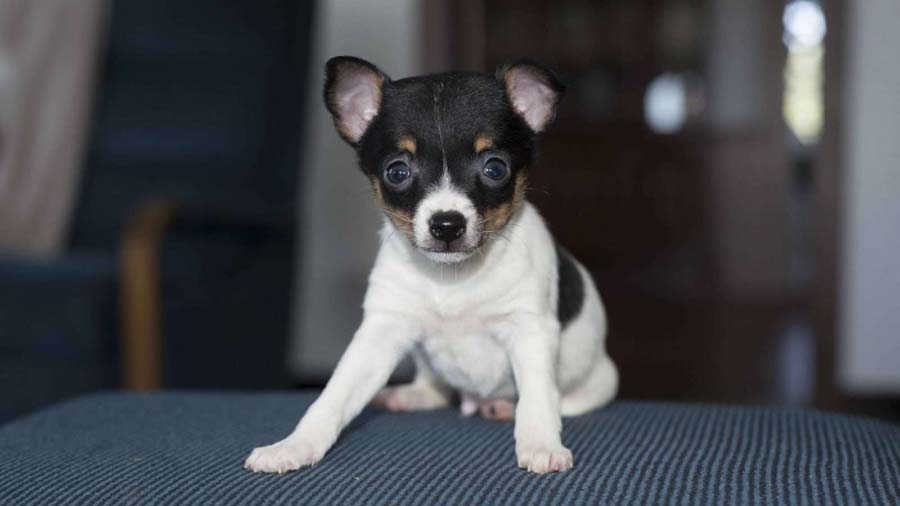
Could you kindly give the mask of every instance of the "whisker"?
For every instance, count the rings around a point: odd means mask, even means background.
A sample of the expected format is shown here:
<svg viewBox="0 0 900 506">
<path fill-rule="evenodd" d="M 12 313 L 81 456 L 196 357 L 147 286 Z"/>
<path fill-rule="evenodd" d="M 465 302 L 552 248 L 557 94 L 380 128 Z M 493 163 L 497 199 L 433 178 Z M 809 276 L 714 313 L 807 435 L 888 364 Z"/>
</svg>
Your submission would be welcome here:
<svg viewBox="0 0 900 506">
<path fill-rule="evenodd" d="M 413 220 L 408 218 L 408 217 L 402 215 L 383 208 L 382 210 L 386 213 L 408 223 L 413 224 L 414 222 Z"/>
<path fill-rule="evenodd" d="M 504 230 L 493 230 L 489 231 L 482 232 L 485 234 L 494 234 L 498 237 L 503 239 L 510 243 L 513 243 L 513 237 L 508 235 Z M 525 243 L 518 238 L 516 238 L 521 246 L 525 246 Z"/>
</svg>

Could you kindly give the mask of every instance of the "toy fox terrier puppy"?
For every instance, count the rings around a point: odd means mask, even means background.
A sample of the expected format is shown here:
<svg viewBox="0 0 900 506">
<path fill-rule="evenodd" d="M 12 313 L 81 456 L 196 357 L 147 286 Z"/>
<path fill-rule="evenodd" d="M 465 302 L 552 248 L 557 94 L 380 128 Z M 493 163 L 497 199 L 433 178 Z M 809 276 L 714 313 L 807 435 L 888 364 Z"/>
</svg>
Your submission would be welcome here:
<svg viewBox="0 0 900 506">
<path fill-rule="evenodd" d="M 331 59 L 326 66 L 325 101 L 340 136 L 353 147 L 385 218 L 381 243 L 363 304 L 365 317 L 324 390 L 289 436 L 277 443 L 254 449 L 244 464 L 249 470 L 281 473 L 318 463 L 337 439 L 340 432 L 371 400 L 393 411 L 427 410 L 447 406 L 458 392 L 463 413 L 513 420 L 517 466 L 539 474 L 572 468 L 573 456 L 561 441 L 561 416 L 575 416 L 608 403 L 616 393 L 619 374 L 605 350 L 606 316 L 597 291 L 586 269 L 556 244 L 542 218 L 525 198 L 527 172 L 534 156 L 536 138 L 553 118 L 564 87 L 551 72 L 529 61 L 502 66 L 493 74 L 455 72 L 393 80 L 368 61 L 344 56 Z M 404 355 L 411 354 L 418 370 L 411 384 L 382 389 Z"/>
</svg>

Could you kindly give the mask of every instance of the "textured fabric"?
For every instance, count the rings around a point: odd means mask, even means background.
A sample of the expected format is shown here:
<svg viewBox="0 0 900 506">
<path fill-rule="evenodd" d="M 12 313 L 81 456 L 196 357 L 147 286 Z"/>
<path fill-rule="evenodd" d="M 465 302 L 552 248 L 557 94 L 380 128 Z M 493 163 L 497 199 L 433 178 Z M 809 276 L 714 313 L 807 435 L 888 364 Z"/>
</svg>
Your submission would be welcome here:
<svg viewBox="0 0 900 506">
<path fill-rule="evenodd" d="M 536 476 L 515 468 L 512 425 L 459 416 L 453 409 L 407 415 L 365 411 L 318 466 L 281 476 L 249 473 L 241 465 L 252 446 L 272 442 L 288 433 L 315 393 L 250 395 L 204 394 L 102 395 L 64 403 L 0 428 L 0 504 L 511 504 L 900 504 L 900 428 L 887 423 L 868 419 L 797 410 L 624 402 L 585 416 L 565 421 L 564 439 L 575 454 L 575 468 L 559 475 Z"/>
</svg>

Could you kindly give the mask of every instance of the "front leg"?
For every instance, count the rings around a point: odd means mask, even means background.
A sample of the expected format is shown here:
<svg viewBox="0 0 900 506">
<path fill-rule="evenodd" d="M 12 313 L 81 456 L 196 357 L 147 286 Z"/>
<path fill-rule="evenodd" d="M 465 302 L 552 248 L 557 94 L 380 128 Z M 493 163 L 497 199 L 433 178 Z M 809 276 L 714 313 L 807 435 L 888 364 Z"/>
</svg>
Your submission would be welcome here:
<svg viewBox="0 0 900 506">
<path fill-rule="evenodd" d="M 336 440 L 340 432 L 367 404 L 379 388 L 385 384 L 399 361 L 412 345 L 418 333 L 415 325 L 398 315 L 383 313 L 367 313 L 324 390 L 317 400 L 311 405 L 292 433 L 284 439 L 271 445 L 254 449 L 245 462 L 244 467 L 253 471 L 282 473 L 317 463 Z"/>
<path fill-rule="evenodd" d="M 559 408 L 560 397 L 556 380 L 556 366 L 558 359 L 559 325 L 555 318 L 532 315 L 525 315 L 516 319 L 506 339 L 506 343 L 516 383 L 518 398 L 515 413 L 515 436 L 518 467 L 540 474 L 567 470 L 573 466 L 573 454 L 561 443 L 560 432 L 562 427 Z"/>
</svg>

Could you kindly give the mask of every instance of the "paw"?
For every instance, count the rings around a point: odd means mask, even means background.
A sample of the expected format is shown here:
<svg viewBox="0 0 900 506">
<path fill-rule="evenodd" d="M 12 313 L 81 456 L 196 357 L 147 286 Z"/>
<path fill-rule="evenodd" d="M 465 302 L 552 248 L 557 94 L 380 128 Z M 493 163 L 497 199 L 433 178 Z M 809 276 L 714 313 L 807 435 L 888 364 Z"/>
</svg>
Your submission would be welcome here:
<svg viewBox="0 0 900 506">
<path fill-rule="evenodd" d="M 392 387 L 387 387 L 380 390 L 373 400 L 375 406 L 395 412 L 406 411 L 428 410 L 446 407 L 449 403 L 448 397 L 432 386 L 423 384 L 409 384 Z"/>
<path fill-rule="evenodd" d="M 518 467 L 522 468 L 537 474 L 542 474 L 565 471 L 573 467 L 573 456 L 571 451 L 560 444 L 555 445 L 523 445 L 517 448 L 517 455 Z"/>
<path fill-rule="evenodd" d="M 289 438 L 271 445 L 255 448 L 243 463 L 245 468 L 254 472 L 284 473 L 315 464 L 322 458 L 323 454 L 315 449 L 312 445 L 302 440 L 293 440 Z"/>
<path fill-rule="evenodd" d="M 479 411 L 482 418 L 494 421 L 510 421 L 514 420 L 515 410 L 515 403 L 509 400 L 503 399 L 498 399 L 494 400 L 487 400 L 479 402 Z"/>
</svg>

